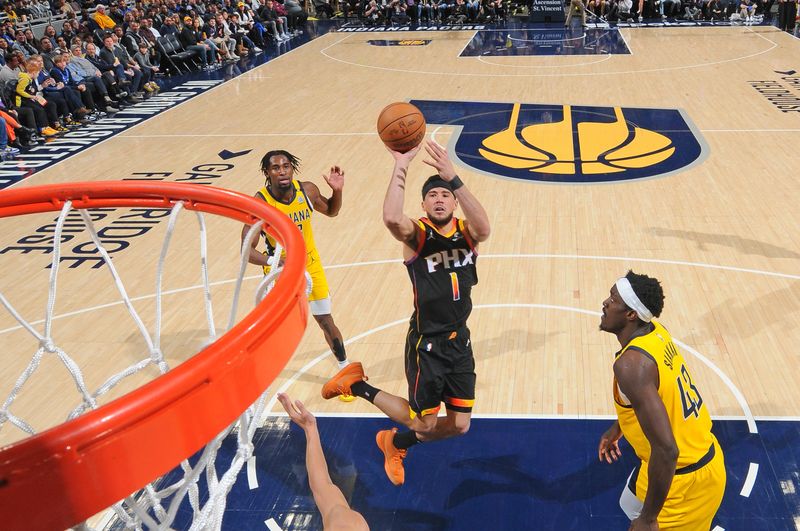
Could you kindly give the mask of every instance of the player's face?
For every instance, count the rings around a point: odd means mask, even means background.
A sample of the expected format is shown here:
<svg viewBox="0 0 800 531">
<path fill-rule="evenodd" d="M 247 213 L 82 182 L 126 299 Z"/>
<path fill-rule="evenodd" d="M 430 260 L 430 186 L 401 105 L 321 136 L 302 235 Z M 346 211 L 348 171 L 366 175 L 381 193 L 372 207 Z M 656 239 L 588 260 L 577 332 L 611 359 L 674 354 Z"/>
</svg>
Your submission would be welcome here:
<svg viewBox="0 0 800 531">
<path fill-rule="evenodd" d="M 622 300 L 615 285 L 611 288 L 609 297 L 603 302 L 601 319 L 599 329 L 611 333 L 617 333 L 625 327 L 628 321 L 628 314 L 632 311 Z"/>
<path fill-rule="evenodd" d="M 277 155 L 270 157 L 267 169 L 267 176 L 273 189 L 282 190 L 291 189 L 294 170 L 288 158 L 284 155 Z"/>
<path fill-rule="evenodd" d="M 428 218 L 437 225 L 442 226 L 450 222 L 457 204 L 457 202 L 452 192 L 444 188 L 432 188 L 426 195 L 422 202 L 422 206 Z"/>
</svg>

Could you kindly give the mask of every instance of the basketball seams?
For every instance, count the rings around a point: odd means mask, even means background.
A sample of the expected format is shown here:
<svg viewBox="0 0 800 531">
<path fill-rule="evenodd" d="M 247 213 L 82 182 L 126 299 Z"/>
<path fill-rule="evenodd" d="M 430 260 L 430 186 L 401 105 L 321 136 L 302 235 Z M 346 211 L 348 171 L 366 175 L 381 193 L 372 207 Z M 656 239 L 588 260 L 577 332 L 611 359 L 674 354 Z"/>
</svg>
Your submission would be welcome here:
<svg viewBox="0 0 800 531">
<path fill-rule="evenodd" d="M 390 122 L 381 129 L 379 131 L 379 135 L 381 134 L 393 124 L 401 120 L 408 118 L 408 117 L 417 115 L 422 116 L 419 112 L 413 112 L 396 118 Z"/>
</svg>

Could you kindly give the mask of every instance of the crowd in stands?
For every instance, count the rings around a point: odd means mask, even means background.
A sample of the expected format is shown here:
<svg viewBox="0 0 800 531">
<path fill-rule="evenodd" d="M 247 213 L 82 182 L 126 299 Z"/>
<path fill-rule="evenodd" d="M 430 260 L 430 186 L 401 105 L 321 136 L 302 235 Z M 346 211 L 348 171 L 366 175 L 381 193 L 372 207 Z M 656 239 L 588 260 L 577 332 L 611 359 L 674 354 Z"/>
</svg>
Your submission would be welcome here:
<svg viewBox="0 0 800 531">
<path fill-rule="evenodd" d="M 111 0 L 110 4 L 61 0 L 17 0 L 2 7 L 0 29 L 0 156 L 4 159 L 17 156 L 20 151 L 105 116 L 114 114 L 124 107 L 136 104 L 160 91 L 158 79 L 166 71 L 213 70 L 227 63 L 238 61 L 242 56 L 261 53 L 268 45 L 289 40 L 303 32 L 308 15 L 297 0 L 146 0 L 129 3 L 124 0 Z M 35 22 L 56 19 L 61 22 L 61 30 L 47 23 L 40 37 L 34 35 Z"/>
<path fill-rule="evenodd" d="M 767 21 L 771 21 L 773 6 L 776 0 L 571 0 L 568 14 L 582 16 L 583 25 L 586 25 L 586 13 L 592 20 L 617 21 L 637 21 L 641 22 L 645 19 L 667 19 L 695 21 L 720 21 L 739 20 L 745 23 L 751 23 L 757 15 Z M 786 18 L 791 20 L 794 27 L 794 14 L 789 14 L 790 9 L 786 9 Z M 784 16 L 781 9 L 779 13 L 779 18 Z M 788 6 L 790 2 L 783 2 Z"/>
<path fill-rule="evenodd" d="M 495 22 L 506 18 L 507 10 L 503 0 L 342 0 L 340 6 L 345 17 L 356 16 L 368 25 L 441 24 L 460 24 L 476 22 L 487 23 Z"/>
<path fill-rule="evenodd" d="M 740 20 L 744 23 L 751 23 L 757 18 L 772 23 L 772 11 L 774 4 L 778 3 L 777 27 L 790 32 L 794 29 L 798 0 L 565 0 L 565 9 L 569 19 L 578 14 L 586 26 L 588 14 L 592 21 L 635 21 L 667 19 L 697 21 L 721 21 Z M 506 18 L 509 13 L 519 13 L 524 7 L 530 12 L 532 0 L 392 0 L 340 0 L 339 7 L 346 19 L 355 19 L 368 26 L 419 24 L 453 24 L 498 22 Z M 332 15 L 333 11 L 327 0 L 313 0 L 317 13 Z"/>
</svg>

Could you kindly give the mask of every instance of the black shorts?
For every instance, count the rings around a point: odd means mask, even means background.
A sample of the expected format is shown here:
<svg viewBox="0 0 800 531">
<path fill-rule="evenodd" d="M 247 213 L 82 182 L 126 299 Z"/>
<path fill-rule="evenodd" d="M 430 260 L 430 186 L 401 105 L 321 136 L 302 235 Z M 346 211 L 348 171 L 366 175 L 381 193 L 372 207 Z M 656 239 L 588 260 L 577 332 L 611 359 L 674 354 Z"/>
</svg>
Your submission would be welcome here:
<svg viewBox="0 0 800 531">
<path fill-rule="evenodd" d="M 408 384 L 409 404 L 411 409 L 418 417 L 437 413 L 443 400 L 447 409 L 460 412 L 471 412 L 474 403 L 476 375 L 469 330 L 465 325 L 453 332 L 432 336 L 424 336 L 411 329 L 407 336 L 405 355 L 406 376 Z"/>
</svg>

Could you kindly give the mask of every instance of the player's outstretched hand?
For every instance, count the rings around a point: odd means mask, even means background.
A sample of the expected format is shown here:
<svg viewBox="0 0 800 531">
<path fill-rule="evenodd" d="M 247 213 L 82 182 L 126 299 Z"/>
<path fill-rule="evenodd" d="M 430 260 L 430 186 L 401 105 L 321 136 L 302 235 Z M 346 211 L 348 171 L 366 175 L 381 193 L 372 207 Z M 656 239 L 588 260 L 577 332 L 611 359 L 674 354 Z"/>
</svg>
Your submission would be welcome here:
<svg viewBox="0 0 800 531">
<path fill-rule="evenodd" d="M 283 393 L 278 393 L 277 397 L 291 419 L 293 421 L 298 425 L 305 430 L 316 426 L 316 419 L 312 413 L 307 410 L 301 401 L 297 400 L 293 402 L 287 394 Z"/>
<path fill-rule="evenodd" d="M 610 464 L 617 461 L 621 455 L 621 453 L 618 442 L 622 435 L 622 433 L 618 422 L 615 422 L 601 437 L 598 448 L 598 457 L 601 462 L 605 460 L 606 462 Z"/>
<path fill-rule="evenodd" d="M 422 161 L 436 169 L 440 177 L 448 182 L 456 176 L 456 172 L 453 165 L 448 156 L 446 149 L 433 140 L 428 140 L 425 144 L 426 151 L 431 158 Z"/>
<path fill-rule="evenodd" d="M 397 151 L 393 150 L 387 146 L 385 146 L 387 150 L 391 153 L 396 162 L 402 166 L 407 167 L 421 149 L 421 145 L 419 145 L 404 153 Z"/>
<path fill-rule="evenodd" d="M 343 169 L 338 166 L 331 166 L 329 173 L 323 173 L 322 177 L 331 188 L 334 191 L 342 191 L 344 184 L 344 178 L 345 174 Z"/>
</svg>

